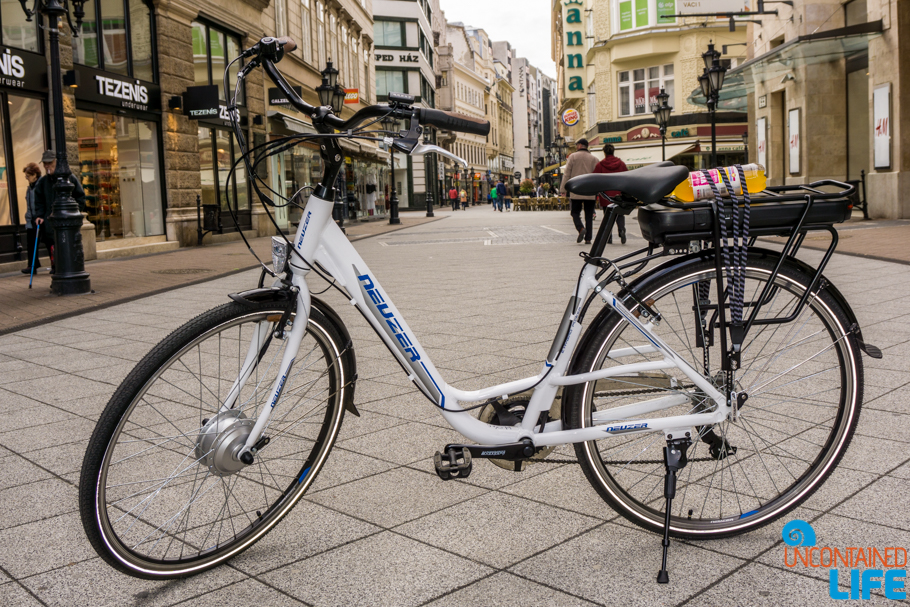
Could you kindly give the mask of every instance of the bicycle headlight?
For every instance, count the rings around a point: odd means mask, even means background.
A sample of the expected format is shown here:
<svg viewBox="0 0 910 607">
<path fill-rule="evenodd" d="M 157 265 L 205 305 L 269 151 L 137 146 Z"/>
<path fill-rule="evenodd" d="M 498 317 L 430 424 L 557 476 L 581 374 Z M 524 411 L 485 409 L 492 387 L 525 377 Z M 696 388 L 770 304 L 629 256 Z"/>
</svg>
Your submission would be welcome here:
<svg viewBox="0 0 910 607">
<path fill-rule="evenodd" d="M 284 238 L 278 237 L 272 237 L 272 244 L 271 248 L 273 268 L 277 274 L 282 274 L 287 270 L 287 266 L 289 255 L 289 244 Z"/>
</svg>

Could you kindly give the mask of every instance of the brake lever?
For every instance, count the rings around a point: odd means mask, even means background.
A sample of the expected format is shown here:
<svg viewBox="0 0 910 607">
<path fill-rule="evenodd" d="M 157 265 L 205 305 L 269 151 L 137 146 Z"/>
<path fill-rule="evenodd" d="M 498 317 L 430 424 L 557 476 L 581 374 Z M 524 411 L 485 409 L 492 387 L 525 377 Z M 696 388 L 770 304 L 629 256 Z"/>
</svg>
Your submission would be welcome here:
<svg viewBox="0 0 910 607">
<path fill-rule="evenodd" d="M 468 169 L 468 163 L 463 159 L 457 156 L 451 152 L 437 145 L 420 143 L 421 144 L 416 145 L 410 153 L 411 156 L 417 156 L 429 153 L 436 153 L 451 159 L 462 165 L 464 169 Z"/>
</svg>

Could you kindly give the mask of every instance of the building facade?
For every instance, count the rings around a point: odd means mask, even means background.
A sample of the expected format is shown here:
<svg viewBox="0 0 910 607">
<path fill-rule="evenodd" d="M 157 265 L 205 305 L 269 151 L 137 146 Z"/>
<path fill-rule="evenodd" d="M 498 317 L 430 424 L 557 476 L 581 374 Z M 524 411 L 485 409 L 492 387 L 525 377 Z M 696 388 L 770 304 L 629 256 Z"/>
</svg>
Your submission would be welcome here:
<svg viewBox="0 0 910 607">
<path fill-rule="evenodd" d="M 564 132 L 573 140 L 583 133 L 594 148 L 608 142 L 616 146 L 616 154 L 631 168 L 661 161 L 663 157 L 694 170 L 711 167 L 711 116 L 706 110 L 698 79 L 704 68 L 703 54 L 712 43 L 725 67 L 732 68 L 746 60 L 746 26 L 735 22 L 735 31 L 730 31 L 730 21 L 699 18 L 667 18 L 675 9 L 673 3 L 651 2 L 633 15 L 628 0 L 597 0 L 586 18 L 585 57 L 594 81 L 587 82 L 580 119 L 574 127 L 564 127 Z M 744 104 L 728 102 L 722 88 L 721 100 L 715 114 L 718 164 L 722 166 L 744 161 L 747 118 Z M 664 147 L 651 107 L 662 89 L 670 96 L 668 103 L 673 109 L 668 123 Z M 564 21 L 568 24 L 571 17 L 567 10 Z"/>
<path fill-rule="evenodd" d="M 749 156 L 766 166 L 771 184 L 807 183 L 828 178 L 843 181 L 864 179 L 870 216 L 889 219 L 910 218 L 910 112 L 903 112 L 899 102 L 904 85 L 910 86 L 910 4 L 897 0 L 811 0 L 795 0 L 792 6 L 780 6 L 779 16 L 762 16 L 762 23 L 749 25 L 749 60 L 731 73 L 742 80 L 741 96 L 747 102 L 749 118 Z"/>
<path fill-rule="evenodd" d="M 375 101 L 372 7 L 369 0 L 340 0 L 327 4 L 319 0 L 148 1 L 144 0 L 115 0 L 89 4 L 78 36 L 61 36 L 61 67 L 67 74 L 64 104 L 68 160 L 86 192 L 86 222 L 83 228 L 86 258 L 154 251 L 156 246 L 183 246 L 197 243 L 197 202 L 218 207 L 226 239 L 241 230 L 257 235 L 273 234 L 276 228 L 254 196 L 252 179 L 241 163 L 230 173 L 241 153 L 231 126 L 227 107 L 242 60 L 230 67 L 224 87 L 224 68 L 263 35 L 289 35 L 302 44 L 286 56 L 279 67 L 308 103 L 319 104 L 315 90 L 329 57 L 340 72 L 339 80 L 350 92 L 343 116 Z M 7 101 L 0 111 L 7 169 L 1 177 L 7 186 L 0 197 L 0 262 L 23 262 L 25 193 L 22 170 L 27 162 L 37 162 L 53 140 L 47 85 L 46 38 L 35 22 L 17 18 L 17 12 L 4 10 L 0 27 L 4 54 L 21 56 L 23 75 L 0 79 L 0 97 Z M 284 135 L 313 132 L 309 119 L 293 111 L 256 70 L 248 78 L 238 98 L 237 113 L 245 139 L 251 147 Z M 346 172 L 337 185 L 349 214 L 368 214 L 367 207 L 385 210 L 381 193 L 386 190 L 388 155 L 369 143 L 346 146 Z M 301 144 L 258 166 L 256 180 L 288 199 L 307 193 L 321 173 L 316 146 Z M 276 198 L 277 207 L 271 211 L 280 229 L 293 230 L 295 208 Z M 185 108 L 203 97 L 199 87 L 215 87 L 218 97 L 203 111 L 190 116 Z"/>
<path fill-rule="evenodd" d="M 418 107 L 436 108 L 436 47 L 433 25 L 436 14 L 440 13 L 438 0 L 373 0 L 373 7 L 375 40 L 376 84 L 377 99 L 380 103 L 386 101 L 390 92 L 406 93 L 414 96 Z M 396 187 L 401 208 L 423 208 L 426 204 L 427 189 L 434 174 L 425 163 L 432 161 L 422 156 L 413 157 L 402 157 L 401 166 L 395 170 Z"/>
</svg>

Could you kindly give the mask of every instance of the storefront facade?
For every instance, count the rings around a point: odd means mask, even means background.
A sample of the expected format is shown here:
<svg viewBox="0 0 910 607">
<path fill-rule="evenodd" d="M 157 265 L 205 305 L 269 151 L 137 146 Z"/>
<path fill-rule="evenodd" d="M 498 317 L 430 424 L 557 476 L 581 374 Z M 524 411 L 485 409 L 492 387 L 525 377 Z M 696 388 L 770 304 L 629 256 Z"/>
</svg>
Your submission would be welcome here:
<svg viewBox="0 0 910 607">
<path fill-rule="evenodd" d="M 26 254 L 26 192 L 28 184 L 22 171 L 28 163 L 40 163 L 42 153 L 49 146 L 47 103 L 47 67 L 45 58 L 36 52 L 8 46 L 0 46 L 0 148 L 2 155 L 0 161 L 0 264 L 25 260 Z M 18 30 L 3 22 L 3 42 L 18 44 L 29 49 L 39 50 L 35 24 L 20 23 Z"/>
</svg>

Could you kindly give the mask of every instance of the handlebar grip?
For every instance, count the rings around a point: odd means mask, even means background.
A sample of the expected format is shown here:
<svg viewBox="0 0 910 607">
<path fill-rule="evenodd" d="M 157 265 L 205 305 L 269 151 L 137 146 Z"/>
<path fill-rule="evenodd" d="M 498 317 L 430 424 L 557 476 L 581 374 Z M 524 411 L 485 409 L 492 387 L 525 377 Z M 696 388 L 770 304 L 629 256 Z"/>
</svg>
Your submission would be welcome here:
<svg viewBox="0 0 910 607">
<path fill-rule="evenodd" d="M 420 108 L 418 114 L 418 118 L 421 124 L 434 126 L 438 128 L 483 136 L 485 136 L 489 133 L 491 126 L 489 121 L 476 119 L 476 118 L 460 113 L 424 108 Z"/>
<path fill-rule="evenodd" d="M 295 41 L 289 37 L 284 37 L 277 38 L 278 43 L 282 46 L 284 52 L 287 53 L 292 52 L 298 47 Z"/>
</svg>

